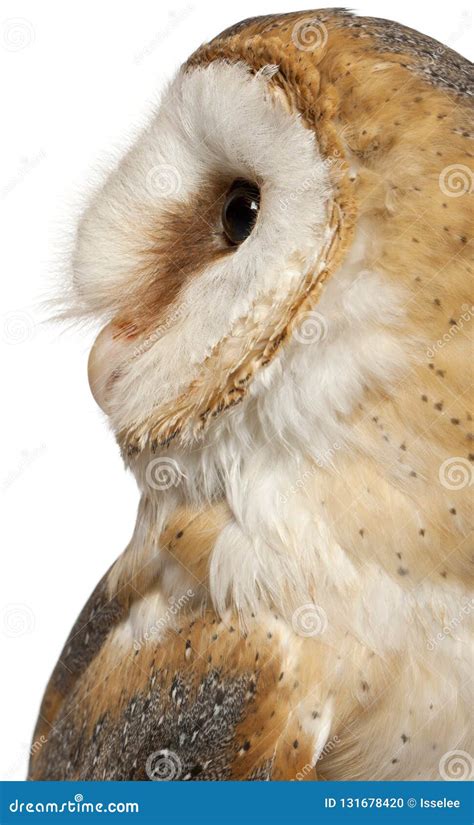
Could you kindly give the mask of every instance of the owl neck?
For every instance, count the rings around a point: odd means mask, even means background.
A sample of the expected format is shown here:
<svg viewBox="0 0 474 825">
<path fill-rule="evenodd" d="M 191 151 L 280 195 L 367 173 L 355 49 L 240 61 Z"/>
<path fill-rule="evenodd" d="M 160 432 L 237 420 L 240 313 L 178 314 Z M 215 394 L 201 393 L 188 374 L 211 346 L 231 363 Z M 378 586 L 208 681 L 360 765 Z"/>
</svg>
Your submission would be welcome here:
<svg viewBox="0 0 474 825">
<path fill-rule="evenodd" d="M 294 607 L 321 599 L 321 591 L 334 593 L 334 604 L 340 604 L 342 592 L 348 604 L 372 576 L 375 600 L 381 571 L 387 576 L 387 592 L 410 589 L 417 580 L 436 587 L 440 577 L 462 587 L 468 573 L 464 528 L 470 516 L 466 484 L 453 502 L 454 488 L 447 482 L 428 489 L 425 479 L 439 479 L 441 456 L 439 449 L 427 450 L 427 437 L 420 411 L 426 409 L 426 399 L 439 397 L 439 376 L 422 361 L 417 368 L 418 381 L 427 395 L 420 395 L 416 381 L 406 379 L 413 366 L 413 349 L 421 335 L 406 314 L 407 296 L 396 279 L 366 268 L 365 232 L 347 259 L 329 283 L 318 304 L 316 335 L 287 343 L 281 355 L 255 377 L 250 398 L 215 422 L 206 440 L 187 449 L 171 444 L 164 455 L 141 454 L 132 466 L 143 494 L 132 542 L 112 570 L 114 584 L 132 582 L 140 594 L 158 583 L 170 597 L 193 588 L 197 602 L 211 601 L 220 613 L 230 607 L 244 614 L 255 610 L 262 599 L 288 615 Z M 454 454 L 463 456 L 460 444 Z"/>
</svg>

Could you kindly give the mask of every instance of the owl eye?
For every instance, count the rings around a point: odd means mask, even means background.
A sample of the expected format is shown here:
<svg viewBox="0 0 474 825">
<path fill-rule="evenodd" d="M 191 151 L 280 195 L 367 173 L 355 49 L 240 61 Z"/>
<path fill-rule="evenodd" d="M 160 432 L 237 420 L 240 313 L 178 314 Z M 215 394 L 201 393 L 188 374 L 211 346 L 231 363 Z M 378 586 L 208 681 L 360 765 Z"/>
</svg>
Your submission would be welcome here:
<svg viewBox="0 0 474 825">
<path fill-rule="evenodd" d="M 229 242 L 234 245 L 242 243 L 251 233 L 255 224 L 260 204 L 260 190 L 256 184 L 245 180 L 236 180 L 227 193 L 222 212 L 222 222 L 225 234 Z"/>
</svg>

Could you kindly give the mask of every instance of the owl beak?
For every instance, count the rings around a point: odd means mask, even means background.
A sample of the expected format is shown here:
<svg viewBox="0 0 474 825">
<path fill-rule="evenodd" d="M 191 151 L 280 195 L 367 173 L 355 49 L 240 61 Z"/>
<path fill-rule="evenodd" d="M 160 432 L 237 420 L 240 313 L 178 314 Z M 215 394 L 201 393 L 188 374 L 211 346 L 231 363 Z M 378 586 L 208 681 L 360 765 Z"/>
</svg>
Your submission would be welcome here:
<svg viewBox="0 0 474 825">
<path fill-rule="evenodd" d="M 91 391 L 96 402 L 106 414 L 110 409 L 110 394 L 114 383 L 120 372 L 120 368 L 129 353 L 129 345 L 128 336 L 124 336 L 123 327 L 111 322 L 104 327 L 96 339 L 90 353 L 88 363 L 88 378 Z"/>
</svg>

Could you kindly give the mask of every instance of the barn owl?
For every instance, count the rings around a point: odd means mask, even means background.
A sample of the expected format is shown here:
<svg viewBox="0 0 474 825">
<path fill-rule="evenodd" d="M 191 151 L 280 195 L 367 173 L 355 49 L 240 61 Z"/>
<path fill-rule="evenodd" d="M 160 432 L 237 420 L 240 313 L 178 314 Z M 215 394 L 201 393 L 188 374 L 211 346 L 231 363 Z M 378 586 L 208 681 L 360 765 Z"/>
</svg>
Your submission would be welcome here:
<svg viewBox="0 0 474 825">
<path fill-rule="evenodd" d="M 142 496 L 131 542 L 99 583 L 72 630 L 48 685 L 34 736 L 29 778 L 70 780 L 402 780 L 468 777 L 474 752 L 469 733 L 472 595 L 469 567 L 470 486 L 472 482 L 469 343 L 474 313 L 469 290 L 469 206 L 473 179 L 470 63 L 446 47 L 396 23 L 327 10 L 247 19 L 198 49 L 179 71 L 143 133 L 95 195 L 80 221 L 74 257 L 72 313 L 104 322 L 89 359 L 90 388 L 111 424 L 127 467 L 134 473 Z"/>
</svg>

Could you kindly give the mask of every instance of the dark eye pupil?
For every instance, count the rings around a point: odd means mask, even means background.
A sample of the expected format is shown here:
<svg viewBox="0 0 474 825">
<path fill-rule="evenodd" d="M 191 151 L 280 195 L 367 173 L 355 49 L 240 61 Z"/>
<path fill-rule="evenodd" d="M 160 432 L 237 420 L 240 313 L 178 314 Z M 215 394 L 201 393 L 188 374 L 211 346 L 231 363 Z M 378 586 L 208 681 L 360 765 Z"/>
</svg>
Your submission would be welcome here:
<svg viewBox="0 0 474 825">
<path fill-rule="evenodd" d="M 232 185 L 226 197 L 222 213 L 222 222 L 227 239 L 234 245 L 242 243 L 251 233 L 255 224 L 260 204 L 260 191 L 256 184 L 243 180 L 237 180 Z"/>
</svg>

